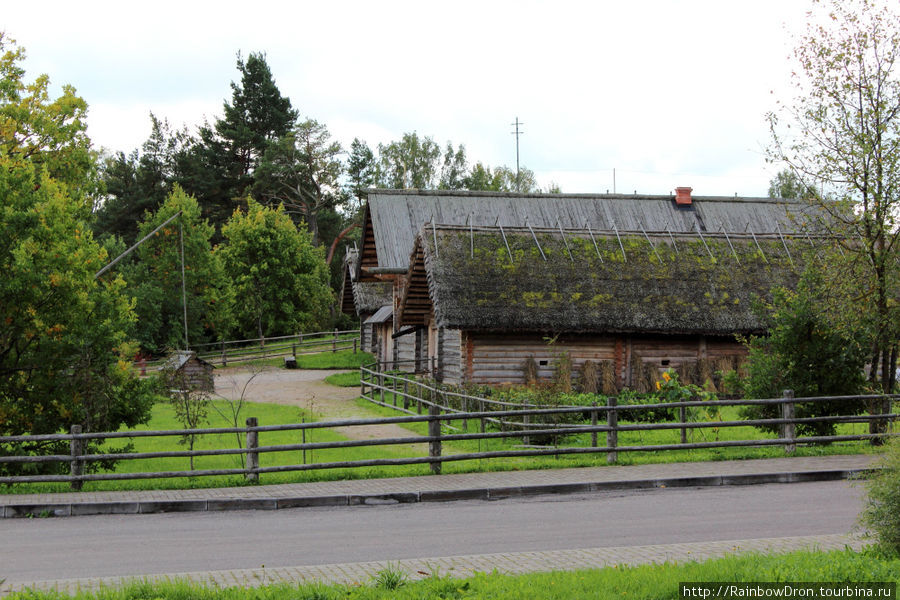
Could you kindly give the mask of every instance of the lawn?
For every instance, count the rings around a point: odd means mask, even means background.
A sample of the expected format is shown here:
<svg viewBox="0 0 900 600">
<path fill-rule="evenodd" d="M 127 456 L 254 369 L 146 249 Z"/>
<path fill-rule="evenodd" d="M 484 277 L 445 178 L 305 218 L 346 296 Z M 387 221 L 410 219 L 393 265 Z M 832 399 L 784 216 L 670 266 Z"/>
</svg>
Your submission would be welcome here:
<svg viewBox="0 0 900 600">
<path fill-rule="evenodd" d="M 73 597 L 82 600 L 136 600 L 150 598 L 173 600 L 230 600 L 234 599 L 299 600 L 399 600 L 480 599 L 503 600 L 540 600 L 589 598 L 599 600 L 629 598 L 637 600 L 679 597 L 680 585 L 692 582 L 773 582 L 779 583 L 832 582 L 856 592 L 862 582 L 886 582 L 892 584 L 890 597 L 895 597 L 896 585 L 900 580 L 900 557 L 871 549 L 857 552 L 848 550 L 826 552 L 804 551 L 787 554 L 749 554 L 689 563 L 667 563 L 660 565 L 620 566 L 578 571 L 536 573 L 516 576 L 485 572 L 465 579 L 455 579 L 445 574 L 434 574 L 420 581 L 410 581 L 398 570 L 389 567 L 370 580 L 348 585 L 329 585 L 318 583 L 272 585 L 258 588 L 209 588 L 184 582 L 136 583 L 120 588 L 111 587 L 95 592 L 82 592 Z M 10 600 L 51 600 L 71 597 L 57 592 L 27 592 L 9 594 Z M 828 597 L 866 597 L 862 595 L 849 596 L 846 592 L 840 596 L 833 594 Z"/>
</svg>

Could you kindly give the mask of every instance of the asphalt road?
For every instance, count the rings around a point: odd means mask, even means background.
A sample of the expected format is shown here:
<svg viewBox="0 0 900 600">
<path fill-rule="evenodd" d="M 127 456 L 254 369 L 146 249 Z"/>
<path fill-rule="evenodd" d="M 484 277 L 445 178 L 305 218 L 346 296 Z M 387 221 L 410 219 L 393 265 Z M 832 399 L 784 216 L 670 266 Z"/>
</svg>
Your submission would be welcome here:
<svg viewBox="0 0 900 600">
<path fill-rule="evenodd" d="M 0 575 L 10 583 L 55 579 L 184 572 L 405 559 L 489 553 L 661 544 L 846 533 L 852 530 L 863 503 L 863 490 L 844 481 L 815 483 L 651 490 L 484 501 L 280 510 L 0 520 Z"/>
</svg>

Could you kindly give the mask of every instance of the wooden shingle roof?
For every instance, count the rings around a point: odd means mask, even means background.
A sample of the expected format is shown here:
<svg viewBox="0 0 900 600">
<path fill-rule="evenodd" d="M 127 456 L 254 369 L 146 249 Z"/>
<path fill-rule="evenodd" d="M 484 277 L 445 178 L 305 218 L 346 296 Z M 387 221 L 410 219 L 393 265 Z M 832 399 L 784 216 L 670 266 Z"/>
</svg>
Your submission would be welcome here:
<svg viewBox="0 0 900 600">
<path fill-rule="evenodd" d="M 396 273 L 406 269 L 417 233 L 425 223 L 431 222 L 448 225 L 554 228 L 632 231 L 711 232 L 747 233 L 796 232 L 805 206 L 799 202 L 766 198 L 694 197 L 689 207 L 676 206 L 675 196 L 559 194 L 512 194 L 506 193 L 404 190 L 369 190 L 364 224 L 363 242 L 360 254 L 361 279 L 369 279 L 376 273 Z"/>
</svg>

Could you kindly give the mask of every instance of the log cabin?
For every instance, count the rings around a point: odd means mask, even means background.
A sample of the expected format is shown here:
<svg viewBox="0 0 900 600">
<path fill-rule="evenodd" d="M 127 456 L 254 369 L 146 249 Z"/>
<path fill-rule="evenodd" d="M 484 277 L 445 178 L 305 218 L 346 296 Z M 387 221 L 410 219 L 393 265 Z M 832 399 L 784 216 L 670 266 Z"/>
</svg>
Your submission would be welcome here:
<svg viewBox="0 0 900 600">
<path fill-rule="evenodd" d="M 690 188 L 678 188 L 676 194 L 665 196 L 558 194 L 528 194 L 403 190 L 370 190 L 364 218 L 362 247 L 350 268 L 357 283 L 390 282 L 392 300 L 373 315 L 379 358 L 390 368 L 416 369 L 447 383 L 520 383 L 523 379 L 523 361 L 534 359 L 541 377 L 551 376 L 554 358 L 566 352 L 577 368 L 587 360 L 611 362 L 618 387 L 633 386 L 640 374 L 655 368 L 676 368 L 697 360 L 734 356 L 745 352 L 734 336 L 762 332 L 765 328 L 750 308 L 755 298 L 765 299 L 773 285 L 793 285 L 803 263 L 798 241 L 808 238 L 804 203 L 769 198 L 693 197 Z"/>
</svg>

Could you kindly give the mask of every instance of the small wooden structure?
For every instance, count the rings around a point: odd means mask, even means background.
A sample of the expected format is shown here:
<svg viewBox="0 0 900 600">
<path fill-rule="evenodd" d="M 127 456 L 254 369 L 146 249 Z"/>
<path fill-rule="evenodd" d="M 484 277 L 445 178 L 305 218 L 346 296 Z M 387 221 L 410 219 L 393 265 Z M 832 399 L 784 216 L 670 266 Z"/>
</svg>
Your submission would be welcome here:
<svg viewBox="0 0 900 600">
<path fill-rule="evenodd" d="M 163 368 L 170 379 L 169 383 L 170 389 L 210 392 L 214 392 L 214 365 L 198 357 L 195 351 L 176 351 L 167 358 Z"/>
</svg>

